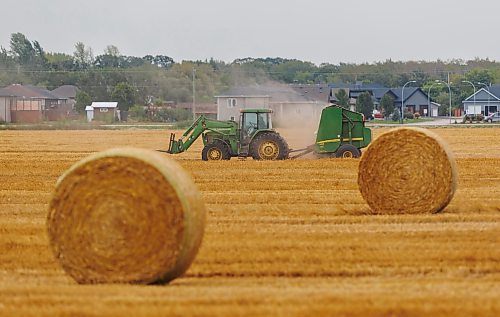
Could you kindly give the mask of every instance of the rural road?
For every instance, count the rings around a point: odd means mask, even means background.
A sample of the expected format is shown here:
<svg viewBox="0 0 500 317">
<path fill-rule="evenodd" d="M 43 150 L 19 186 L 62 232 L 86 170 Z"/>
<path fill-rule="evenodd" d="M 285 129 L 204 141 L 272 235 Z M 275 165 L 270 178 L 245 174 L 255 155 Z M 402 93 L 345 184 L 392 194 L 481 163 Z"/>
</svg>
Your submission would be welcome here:
<svg viewBox="0 0 500 317">
<path fill-rule="evenodd" d="M 458 123 L 462 122 L 462 118 L 454 118 L 454 116 L 451 120 L 451 124 L 449 118 L 439 118 L 435 120 L 409 123 L 405 123 L 402 125 L 407 126 L 440 126 L 455 125 L 455 119 Z M 369 122 L 368 126 L 379 126 L 396 127 L 401 125 L 399 124 L 389 123 L 382 123 L 385 121 L 376 122 L 372 121 L 370 122 Z"/>
</svg>

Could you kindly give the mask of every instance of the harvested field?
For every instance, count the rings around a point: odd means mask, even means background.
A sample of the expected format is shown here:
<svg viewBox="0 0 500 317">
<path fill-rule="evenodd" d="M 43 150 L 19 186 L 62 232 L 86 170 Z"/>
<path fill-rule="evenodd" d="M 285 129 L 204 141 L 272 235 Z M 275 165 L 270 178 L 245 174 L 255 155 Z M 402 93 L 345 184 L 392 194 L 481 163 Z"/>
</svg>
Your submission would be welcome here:
<svg viewBox="0 0 500 317">
<path fill-rule="evenodd" d="M 208 212 L 206 232 L 199 254 L 185 276 L 163 286 L 111 285 L 78 285 L 60 268 L 49 249 L 45 223 L 50 196 L 58 177 L 74 163 L 92 153 L 117 146 L 133 146 L 151 149 L 166 149 L 168 140 L 167 131 L 135 130 L 111 131 L 0 131 L 0 316 L 127 316 L 265 316 L 500 316 L 500 128 L 445 128 L 432 130 L 448 141 L 456 157 L 459 173 L 458 190 L 448 207 L 441 214 L 397 215 L 371 215 L 357 188 L 357 171 L 359 160 L 326 159 L 267 162 L 234 159 L 220 162 L 202 162 L 200 142 L 188 151 L 175 157 L 194 178 L 205 200 Z M 282 131 L 292 147 L 297 147 L 300 137 L 288 131 Z M 374 129 L 375 138 L 387 129 Z"/>
</svg>

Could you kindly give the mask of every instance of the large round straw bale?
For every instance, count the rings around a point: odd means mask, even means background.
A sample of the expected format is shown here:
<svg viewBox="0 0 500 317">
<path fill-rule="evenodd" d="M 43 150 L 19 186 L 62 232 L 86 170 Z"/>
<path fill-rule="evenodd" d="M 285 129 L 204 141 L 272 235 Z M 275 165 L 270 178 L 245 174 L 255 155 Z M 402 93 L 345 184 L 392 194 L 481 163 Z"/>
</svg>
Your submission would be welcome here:
<svg viewBox="0 0 500 317">
<path fill-rule="evenodd" d="M 444 209 L 451 200 L 457 187 L 458 172 L 454 158 L 446 142 L 434 133 L 426 129 L 414 128 L 397 128 L 380 135 L 368 148 L 362 157 L 359 165 L 358 184 L 363 197 L 375 214 L 402 214 L 435 213 Z"/>
<path fill-rule="evenodd" d="M 54 254 L 66 272 L 80 283 L 154 283 L 167 282 L 179 276 L 187 270 L 197 253 L 203 236 L 206 211 L 200 195 L 191 177 L 174 161 L 152 151 L 129 148 L 119 148 L 98 153 L 78 162 L 62 175 L 59 179 L 49 207 L 47 225 L 50 244 Z"/>
</svg>

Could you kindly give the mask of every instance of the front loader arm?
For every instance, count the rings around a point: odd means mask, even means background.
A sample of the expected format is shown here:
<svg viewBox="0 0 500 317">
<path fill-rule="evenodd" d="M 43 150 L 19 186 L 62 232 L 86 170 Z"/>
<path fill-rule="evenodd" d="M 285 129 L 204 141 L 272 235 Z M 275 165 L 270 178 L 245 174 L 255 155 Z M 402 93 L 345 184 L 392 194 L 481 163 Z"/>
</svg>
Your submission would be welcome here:
<svg viewBox="0 0 500 317">
<path fill-rule="evenodd" d="M 174 154 L 180 153 L 186 151 L 198 138 L 201 135 L 206 131 L 209 131 L 220 134 L 225 134 L 217 130 L 227 128 L 232 126 L 231 123 L 207 118 L 202 115 L 196 119 L 188 129 L 187 129 L 179 140 L 175 140 L 175 134 L 171 133 L 169 144 L 169 149 L 168 147 L 167 153 Z"/>
<path fill-rule="evenodd" d="M 186 151 L 196 140 L 203 132 L 205 129 L 205 120 L 206 118 L 202 115 L 196 119 L 193 123 L 183 134 L 179 140 L 175 140 L 175 134 L 171 133 L 169 144 L 169 149 L 168 147 L 167 153 L 174 154 L 180 153 Z"/>
</svg>

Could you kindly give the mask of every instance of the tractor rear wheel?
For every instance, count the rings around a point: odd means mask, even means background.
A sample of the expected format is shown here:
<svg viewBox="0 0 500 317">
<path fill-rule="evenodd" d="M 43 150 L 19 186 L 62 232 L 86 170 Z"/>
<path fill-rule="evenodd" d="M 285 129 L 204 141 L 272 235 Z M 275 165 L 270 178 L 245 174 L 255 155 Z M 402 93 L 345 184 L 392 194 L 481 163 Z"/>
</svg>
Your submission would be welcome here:
<svg viewBox="0 0 500 317">
<path fill-rule="evenodd" d="M 229 160 L 230 158 L 230 154 L 228 146 L 223 142 L 217 140 L 212 143 L 208 144 L 203 148 L 202 153 L 202 160 L 206 161 L 211 160 Z"/>
<path fill-rule="evenodd" d="M 361 154 L 360 150 L 354 146 L 350 144 L 343 144 L 345 145 L 341 145 L 335 153 L 336 158 L 358 158 L 362 155 Z"/>
<path fill-rule="evenodd" d="M 287 142 L 280 135 L 276 133 L 270 132 L 265 132 L 257 135 L 251 143 L 250 148 L 250 155 L 256 160 L 283 160 L 288 158 L 289 154 L 289 150 Z"/>
</svg>

